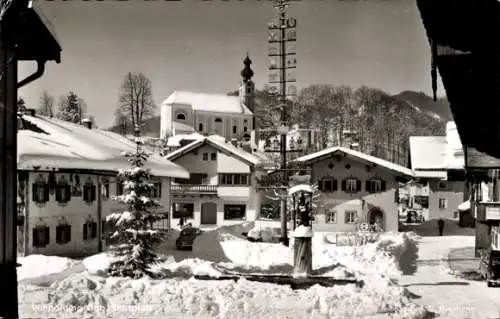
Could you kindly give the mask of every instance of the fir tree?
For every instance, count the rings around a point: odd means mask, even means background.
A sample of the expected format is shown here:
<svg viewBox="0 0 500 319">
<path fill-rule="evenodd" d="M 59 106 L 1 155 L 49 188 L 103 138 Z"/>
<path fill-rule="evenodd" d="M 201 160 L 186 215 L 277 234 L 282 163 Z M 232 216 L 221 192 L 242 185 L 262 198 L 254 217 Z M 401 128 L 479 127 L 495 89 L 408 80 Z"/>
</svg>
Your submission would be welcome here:
<svg viewBox="0 0 500 319">
<path fill-rule="evenodd" d="M 161 219 L 161 215 L 151 210 L 160 206 L 158 202 L 148 197 L 154 186 L 148 182 L 150 178 L 149 170 L 143 167 L 149 155 L 142 148 L 142 143 L 137 137 L 136 141 L 138 149 L 134 152 L 130 152 L 124 153 L 132 167 L 120 170 L 118 177 L 123 183 L 124 194 L 113 198 L 129 207 L 126 211 L 119 213 L 114 213 L 107 217 L 107 221 L 115 224 L 116 230 L 112 236 L 117 239 L 118 245 L 112 249 L 120 257 L 119 260 L 111 264 L 108 273 L 112 276 L 125 276 L 135 278 L 139 278 L 145 275 L 154 276 L 150 269 L 152 265 L 159 261 L 159 256 L 153 251 L 153 246 L 161 240 L 162 236 L 160 231 L 152 229 L 151 225 L 156 221 Z"/>
<path fill-rule="evenodd" d="M 56 118 L 66 121 L 74 123 L 80 123 L 83 116 L 85 112 L 85 103 L 82 99 L 78 97 L 78 95 L 71 91 L 69 94 L 60 97 L 59 102 L 56 113 Z"/>
</svg>

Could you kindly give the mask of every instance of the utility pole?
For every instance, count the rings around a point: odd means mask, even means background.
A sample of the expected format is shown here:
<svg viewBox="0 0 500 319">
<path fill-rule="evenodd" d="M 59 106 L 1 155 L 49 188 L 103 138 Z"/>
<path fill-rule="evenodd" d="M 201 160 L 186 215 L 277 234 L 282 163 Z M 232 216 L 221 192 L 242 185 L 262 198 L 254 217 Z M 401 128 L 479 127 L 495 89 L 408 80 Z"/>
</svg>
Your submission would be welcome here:
<svg viewBox="0 0 500 319">
<path fill-rule="evenodd" d="M 280 18 L 268 24 L 269 34 L 269 56 L 271 59 L 269 79 L 270 87 L 270 93 L 278 96 L 279 105 L 281 112 L 280 124 L 277 130 L 280 136 L 279 147 L 279 152 L 281 156 L 281 163 L 280 167 L 282 182 L 281 180 L 282 187 L 286 192 L 289 182 L 289 175 L 287 165 L 287 134 L 289 130 L 289 119 L 287 107 L 288 97 L 296 95 L 296 86 L 290 84 L 287 91 L 287 84 L 292 83 L 296 81 L 292 74 L 286 71 L 296 68 L 296 52 L 286 44 L 296 42 L 296 19 L 292 17 L 287 17 L 288 4 L 289 0 L 273 0 L 273 5 L 278 12 Z M 284 245 L 288 246 L 289 240 L 287 233 L 287 205 L 286 196 L 282 196 L 280 206 L 281 234 L 280 240 Z M 279 84 L 279 90 L 275 85 Z"/>
</svg>

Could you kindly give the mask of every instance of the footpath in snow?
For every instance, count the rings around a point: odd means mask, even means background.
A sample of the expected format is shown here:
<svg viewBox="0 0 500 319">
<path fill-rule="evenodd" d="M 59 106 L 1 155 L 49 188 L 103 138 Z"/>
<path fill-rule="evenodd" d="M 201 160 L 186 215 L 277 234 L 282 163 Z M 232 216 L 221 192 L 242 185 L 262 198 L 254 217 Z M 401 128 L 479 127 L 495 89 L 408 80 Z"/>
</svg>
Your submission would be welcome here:
<svg viewBox="0 0 500 319">
<path fill-rule="evenodd" d="M 454 221 L 447 221 L 445 229 L 445 236 L 437 236 L 436 221 L 431 221 L 408 230 L 416 230 L 421 236 L 419 243 L 419 256 L 417 272 L 410 276 L 402 276 L 398 283 L 408 289 L 415 297 L 414 302 L 424 306 L 432 312 L 439 314 L 439 318 L 460 319 L 483 319 L 500 318 L 500 288 L 488 288 L 484 281 L 467 280 L 453 273 L 450 268 L 450 262 L 474 264 L 473 262 L 460 260 L 454 261 L 448 258 L 454 258 L 450 252 L 454 250 L 475 247 L 474 229 L 466 228 L 459 228 Z M 458 256 L 459 259 L 465 256 Z"/>
<path fill-rule="evenodd" d="M 328 288 L 317 285 L 305 290 L 293 290 L 287 286 L 238 280 L 204 281 L 194 279 L 193 275 L 221 275 L 220 269 L 231 269 L 242 273 L 291 274 L 292 264 L 292 248 L 270 243 L 252 243 L 241 237 L 244 226 L 233 226 L 205 232 L 196 240 L 194 252 L 176 252 L 171 246 L 175 236 L 165 243 L 161 250 L 174 256 L 154 267 L 155 271 L 164 275 L 165 279 L 159 280 L 106 277 L 105 270 L 113 258 L 104 253 L 78 261 L 66 258 L 33 255 L 19 260 L 23 266 L 19 269 L 20 291 L 20 317 L 39 318 L 72 318 L 82 316 L 86 318 L 115 318 L 155 316 L 163 318 L 184 317 L 209 318 L 355 318 L 363 317 L 392 318 L 423 318 L 427 312 L 423 306 L 415 303 L 406 289 L 393 283 L 405 272 L 414 272 L 417 255 L 416 240 L 406 234 L 383 235 L 378 242 L 361 247 L 337 247 L 325 241 L 325 234 L 317 233 L 313 239 L 313 267 L 318 274 L 338 278 L 354 278 L 365 281 L 363 289 L 354 285 L 345 285 Z"/>
</svg>

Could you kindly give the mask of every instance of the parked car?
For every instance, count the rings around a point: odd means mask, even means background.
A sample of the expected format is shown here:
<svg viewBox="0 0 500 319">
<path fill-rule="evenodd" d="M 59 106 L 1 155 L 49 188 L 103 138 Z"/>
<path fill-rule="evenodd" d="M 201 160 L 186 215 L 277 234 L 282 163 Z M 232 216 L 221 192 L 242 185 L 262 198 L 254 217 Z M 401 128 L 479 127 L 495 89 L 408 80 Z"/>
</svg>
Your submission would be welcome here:
<svg viewBox="0 0 500 319">
<path fill-rule="evenodd" d="M 413 210 L 411 209 L 406 211 L 406 222 L 409 223 L 421 223 L 425 222 L 425 219 L 423 215 L 423 212 L 419 210 Z"/>
<path fill-rule="evenodd" d="M 180 232 L 179 236 L 176 240 L 176 246 L 178 250 L 191 250 L 193 249 L 194 241 L 201 233 L 201 229 L 194 227 L 186 227 Z"/>
<path fill-rule="evenodd" d="M 486 280 L 488 287 L 493 287 L 491 286 L 500 284 L 500 251 L 496 250 L 485 250 L 481 255 L 480 260 L 479 271 L 481 278 Z"/>
</svg>

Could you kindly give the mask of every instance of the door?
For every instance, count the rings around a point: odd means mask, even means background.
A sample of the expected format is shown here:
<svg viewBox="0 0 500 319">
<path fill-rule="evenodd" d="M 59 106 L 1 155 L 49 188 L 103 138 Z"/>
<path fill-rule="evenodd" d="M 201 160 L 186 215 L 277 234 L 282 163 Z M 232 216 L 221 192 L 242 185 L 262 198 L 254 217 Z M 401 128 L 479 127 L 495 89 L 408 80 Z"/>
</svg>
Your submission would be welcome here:
<svg viewBox="0 0 500 319">
<path fill-rule="evenodd" d="M 369 224 L 372 225 L 376 225 L 378 230 L 382 231 L 384 228 L 384 217 L 383 213 L 380 209 L 376 208 L 372 208 L 369 215 Z"/>
<path fill-rule="evenodd" d="M 217 223 L 217 204 L 212 202 L 206 202 L 201 205 L 201 224 L 204 225 L 216 225 Z"/>
</svg>

